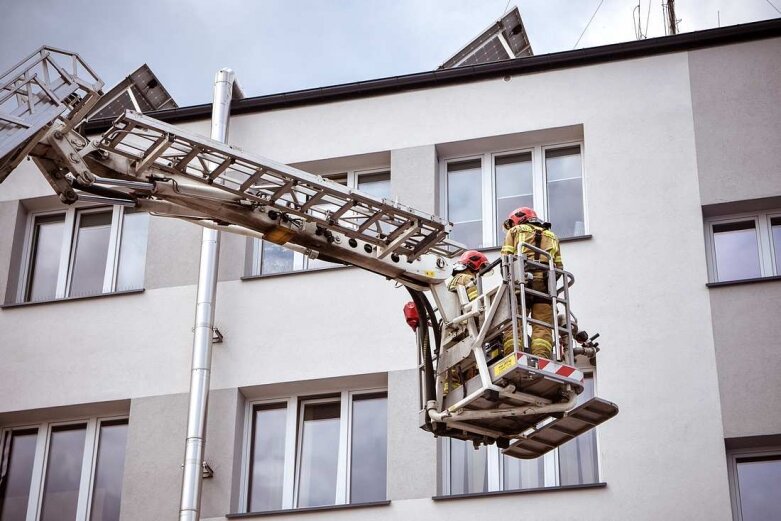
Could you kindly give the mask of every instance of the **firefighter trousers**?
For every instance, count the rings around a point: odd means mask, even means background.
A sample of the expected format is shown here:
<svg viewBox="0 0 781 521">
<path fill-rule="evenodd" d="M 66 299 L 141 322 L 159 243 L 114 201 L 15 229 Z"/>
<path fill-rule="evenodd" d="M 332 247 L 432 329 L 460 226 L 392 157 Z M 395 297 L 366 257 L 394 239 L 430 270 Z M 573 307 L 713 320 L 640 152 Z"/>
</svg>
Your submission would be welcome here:
<svg viewBox="0 0 781 521">
<path fill-rule="evenodd" d="M 552 355 L 552 329 L 538 324 L 531 324 L 531 343 L 530 350 L 532 355 L 544 358 L 550 359 Z M 527 298 L 527 305 L 530 309 L 530 317 L 553 325 L 553 311 L 551 302 L 537 298 Z M 510 330 L 505 332 L 503 337 L 504 353 L 506 355 L 513 351 L 513 344 L 512 331 Z M 531 288 L 537 291 L 547 293 L 547 287 L 543 279 L 536 279 L 532 281 Z M 525 344 L 526 338 L 526 331 L 519 331 L 521 345 Z"/>
</svg>

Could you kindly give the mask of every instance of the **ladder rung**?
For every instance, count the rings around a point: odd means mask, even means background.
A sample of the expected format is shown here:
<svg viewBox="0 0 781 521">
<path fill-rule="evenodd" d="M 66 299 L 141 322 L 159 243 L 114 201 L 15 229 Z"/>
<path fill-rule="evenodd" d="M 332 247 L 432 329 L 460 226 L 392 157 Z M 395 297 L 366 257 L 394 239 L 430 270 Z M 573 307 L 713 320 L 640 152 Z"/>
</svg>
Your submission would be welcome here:
<svg viewBox="0 0 781 521">
<path fill-rule="evenodd" d="M 259 169 L 254 173 L 245 181 L 241 184 L 239 190 L 242 192 L 244 192 L 249 188 L 263 175 L 263 169 Z"/>
<path fill-rule="evenodd" d="M 304 212 L 308 211 L 311 207 L 318 203 L 326 194 L 322 191 L 320 191 L 311 196 L 301 207 L 301 211 Z"/>
<path fill-rule="evenodd" d="M 337 210 L 329 215 L 329 220 L 336 222 L 340 217 L 346 213 L 358 203 L 352 199 L 348 199 L 346 203 Z"/>
<path fill-rule="evenodd" d="M 140 163 L 138 163 L 135 169 L 136 175 L 139 175 L 157 160 L 171 145 L 172 137 L 166 134 L 162 134 L 154 143 Z"/>
<path fill-rule="evenodd" d="M 208 176 L 209 180 L 213 181 L 229 168 L 233 163 L 234 159 L 229 157 L 224 160 L 216 169 L 210 172 Z"/>
<path fill-rule="evenodd" d="M 196 147 L 192 147 L 189 152 L 178 161 L 173 167 L 177 170 L 184 171 L 187 166 L 195 157 L 199 155 L 201 151 Z"/>
<path fill-rule="evenodd" d="M 358 233 L 362 233 L 371 226 L 379 220 L 383 215 L 380 210 L 370 217 L 358 228 Z"/>
</svg>

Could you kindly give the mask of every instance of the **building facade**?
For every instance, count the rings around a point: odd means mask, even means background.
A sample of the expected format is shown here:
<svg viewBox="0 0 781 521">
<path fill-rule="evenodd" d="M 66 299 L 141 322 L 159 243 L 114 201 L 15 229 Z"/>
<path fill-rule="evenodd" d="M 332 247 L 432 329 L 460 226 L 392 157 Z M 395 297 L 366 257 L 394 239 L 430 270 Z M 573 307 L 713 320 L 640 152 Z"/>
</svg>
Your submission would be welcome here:
<svg viewBox="0 0 781 521">
<path fill-rule="evenodd" d="M 320 519 L 484 519 L 507 515 L 532 519 L 758 519 L 778 501 L 781 449 L 779 336 L 775 329 L 781 301 L 781 22 L 771 21 L 669 37 L 236 102 L 228 142 L 239 147 L 448 218 L 456 225 L 453 237 L 497 256 L 501 219 L 510 207 L 532 204 L 560 233 L 565 266 L 576 275 L 572 307 L 583 325 L 602 334 L 598 367 L 586 366 L 589 391 L 620 405 L 619 416 L 538 461 L 504 460 L 496 450 L 437 439 L 419 429 L 415 341 L 400 312 L 407 293 L 382 278 L 355 268 L 333 267 L 240 236 L 222 235 L 216 323 L 225 340 L 214 347 L 205 458 L 214 475 L 203 482 L 202 518 L 212 521 L 284 513 Z M 62 207 L 32 163 L 24 161 L 0 188 L 0 332 L 0 427 L 3 441 L 0 519 L 150 520 L 175 518 L 178 510 L 201 230 L 195 225 L 120 208 Z M 152 114 L 208 136 L 208 109 L 188 107 Z M 97 121 L 89 130 L 98 134 L 106 125 Z"/>
</svg>

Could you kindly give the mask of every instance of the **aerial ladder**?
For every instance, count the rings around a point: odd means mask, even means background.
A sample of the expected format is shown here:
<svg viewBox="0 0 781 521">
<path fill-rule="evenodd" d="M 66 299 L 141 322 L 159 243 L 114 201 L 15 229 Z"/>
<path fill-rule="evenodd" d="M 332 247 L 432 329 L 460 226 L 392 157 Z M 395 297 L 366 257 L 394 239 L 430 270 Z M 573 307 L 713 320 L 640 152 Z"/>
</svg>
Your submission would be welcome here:
<svg viewBox="0 0 781 521">
<path fill-rule="evenodd" d="M 44 46 L 0 77 L 0 183 L 29 155 L 64 205 L 79 202 L 126 205 L 157 215 L 181 219 L 206 227 L 270 241 L 313 258 L 359 267 L 405 286 L 413 301 L 404 311 L 417 339 L 420 396 L 420 428 L 435 434 L 470 441 L 477 445 L 495 443 L 506 455 L 526 459 L 538 457 L 617 415 L 617 405 L 596 397 L 578 405 L 577 396 L 584 391 L 584 375 L 575 364 L 577 355 L 594 360 L 599 349 L 595 338 L 578 329 L 569 301 L 573 274 L 555 267 L 547 252 L 524 245 L 539 254 L 536 261 L 521 255 L 503 255 L 477 275 L 479 296 L 470 302 L 463 288 L 450 292 L 445 284 L 463 246 L 447 238 L 453 225 L 438 216 L 426 214 L 393 200 L 378 198 L 323 178 L 176 127 L 132 111 L 124 112 L 100 137 L 92 138 L 79 131 L 101 96 L 103 83 L 77 54 Z M 526 348 L 529 325 L 535 322 L 551 330 L 555 346 L 551 360 L 532 356 Z M 540 322 L 526 313 L 531 299 L 547 299 L 559 313 L 552 323 Z M 547 291 L 531 289 L 531 272 L 547 272 Z M 512 335 L 514 348 L 508 355 L 499 346 L 504 335 Z"/>
</svg>

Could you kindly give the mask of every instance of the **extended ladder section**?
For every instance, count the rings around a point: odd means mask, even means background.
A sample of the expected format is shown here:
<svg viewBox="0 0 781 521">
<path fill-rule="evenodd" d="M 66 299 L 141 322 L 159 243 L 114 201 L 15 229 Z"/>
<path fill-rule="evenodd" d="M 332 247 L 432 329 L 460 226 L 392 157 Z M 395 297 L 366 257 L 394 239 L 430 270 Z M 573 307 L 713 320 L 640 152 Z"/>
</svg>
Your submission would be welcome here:
<svg viewBox="0 0 781 521">
<path fill-rule="evenodd" d="M 509 455 L 522 458 L 537 457 L 614 416 L 619 411 L 614 404 L 596 397 L 577 407 L 577 396 L 584 391 L 584 374 L 575 365 L 575 354 L 591 353 L 588 338 L 573 334 L 574 324 L 569 305 L 569 288 L 574 281 L 572 274 L 555 267 L 549 254 L 525 243 L 524 248 L 539 252 L 540 262 L 513 255 L 500 257 L 501 280 L 498 286 L 480 292 L 478 298 L 470 302 L 461 287 L 458 294 L 433 291 L 444 320 L 441 349 L 436 358 L 437 398 L 435 403 L 429 403 L 424 418 L 434 422 L 421 422 L 421 427 L 439 434 L 480 443 L 497 443 Z M 534 356 L 529 351 L 531 326 L 550 331 L 553 347 L 552 360 Z M 531 303 L 548 303 L 554 311 L 551 322 L 530 316 Z M 540 287 L 539 280 L 547 281 L 543 291 Z M 484 280 L 478 276 L 478 287 L 482 288 Z"/>
<path fill-rule="evenodd" d="M 15 65 L 0 76 L 0 183 L 6 177 L 37 143 L 49 125 L 58 118 L 68 123 L 71 128 L 79 123 L 100 97 L 103 83 L 99 78 L 77 54 L 48 47 L 43 47 Z"/>
<path fill-rule="evenodd" d="M 99 149 L 129 158 L 132 162 L 134 176 L 143 178 L 150 167 L 179 179 L 218 190 L 228 198 L 286 218 L 316 224 L 325 232 L 337 233 L 373 248 L 380 259 L 393 257 L 411 261 L 429 253 L 448 258 L 462 249 L 460 245 L 447 239 L 450 226 L 446 220 L 424 213 L 390 200 L 377 198 L 326 179 L 268 159 L 245 153 L 239 149 L 199 136 L 133 112 L 127 111 L 100 140 Z M 286 243 L 286 236 L 279 239 L 273 242 Z"/>
</svg>

